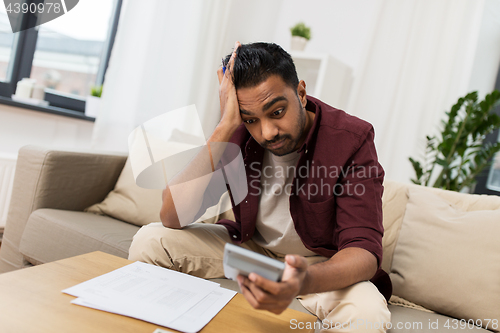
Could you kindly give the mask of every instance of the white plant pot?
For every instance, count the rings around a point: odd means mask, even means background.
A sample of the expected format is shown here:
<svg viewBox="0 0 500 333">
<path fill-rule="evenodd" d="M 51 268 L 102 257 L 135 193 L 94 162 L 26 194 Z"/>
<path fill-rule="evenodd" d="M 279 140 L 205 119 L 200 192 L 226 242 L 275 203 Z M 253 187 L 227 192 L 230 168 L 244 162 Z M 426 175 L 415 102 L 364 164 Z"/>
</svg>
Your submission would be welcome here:
<svg viewBox="0 0 500 333">
<path fill-rule="evenodd" d="M 87 96 L 85 108 L 85 116 L 90 117 L 96 118 L 99 112 L 101 104 L 101 100 L 99 97 L 93 96 Z"/>
<path fill-rule="evenodd" d="M 291 43 L 291 50 L 294 51 L 303 51 L 305 48 L 308 41 L 306 38 L 298 36 L 292 36 Z"/>
</svg>

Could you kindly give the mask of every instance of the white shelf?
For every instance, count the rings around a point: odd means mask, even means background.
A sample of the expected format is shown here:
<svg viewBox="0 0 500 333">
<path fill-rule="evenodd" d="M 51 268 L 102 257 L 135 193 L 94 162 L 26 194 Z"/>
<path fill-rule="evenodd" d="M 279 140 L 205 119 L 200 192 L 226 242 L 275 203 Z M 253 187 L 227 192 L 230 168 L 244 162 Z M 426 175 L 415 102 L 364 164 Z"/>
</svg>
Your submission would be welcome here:
<svg viewBox="0 0 500 333">
<path fill-rule="evenodd" d="M 341 62 L 328 54 L 324 53 L 290 52 L 294 61 L 299 79 L 306 81 L 306 90 L 308 94 L 319 99 L 332 106 L 343 110 L 347 107 L 353 79 L 352 74 L 352 69 L 347 65 Z"/>
</svg>

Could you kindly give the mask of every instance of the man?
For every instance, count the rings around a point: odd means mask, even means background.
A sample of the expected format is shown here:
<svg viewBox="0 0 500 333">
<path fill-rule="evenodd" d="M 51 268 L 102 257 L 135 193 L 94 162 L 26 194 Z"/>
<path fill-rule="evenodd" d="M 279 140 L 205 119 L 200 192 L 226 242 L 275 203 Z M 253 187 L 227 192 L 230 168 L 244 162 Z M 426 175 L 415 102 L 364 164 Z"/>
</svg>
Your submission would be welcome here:
<svg viewBox="0 0 500 333">
<path fill-rule="evenodd" d="M 306 95 L 305 81 L 299 82 L 291 56 L 275 44 L 259 43 L 243 45 L 236 43 L 234 52 L 225 59 L 226 70 L 218 69 L 221 120 L 208 141 L 210 147 L 216 147 L 215 143 L 231 142 L 239 146 L 244 158 L 249 193 L 242 202 L 233 208 L 235 221 L 222 219 L 216 224 L 191 224 L 184 228 L 179 216 L 189 213 L 189 209 L 174 205 L 170 188 L 164 190 L 161 222 L 144 227 L 137 233 L 130 249 L 130 259 L 143 261 L 206 278 L 223 277 L 223 248 L 225 243 L 232 242 L 287 263 L 281 282 L 269 281 L 253 273 L 246 277 L 238 276 L 241 292 L 253 307 L 279 314 L 297 297 L 309 311 L 318 316 L 329 331 L 347 332 L 352 331 L 385 332 L 384 323 L 391 321 L 386 301 L 391 293 L 390 279 L 380 268 L 382 257 L 382 184 L 384 172 L 378 162 L 373 140 L 374 133 L 371 125 Z M 222 152 L 212 148 L 209 163 L 200 156 L 186 168 L 183 176 L 201 171 L 196 168 L 203 163 L 215 166 L 221 162 Z M 192 201 L 192 207 L 200 207 L 202 199 L 199 192 L 186 186 L 184 196 Z"/>
</svg>

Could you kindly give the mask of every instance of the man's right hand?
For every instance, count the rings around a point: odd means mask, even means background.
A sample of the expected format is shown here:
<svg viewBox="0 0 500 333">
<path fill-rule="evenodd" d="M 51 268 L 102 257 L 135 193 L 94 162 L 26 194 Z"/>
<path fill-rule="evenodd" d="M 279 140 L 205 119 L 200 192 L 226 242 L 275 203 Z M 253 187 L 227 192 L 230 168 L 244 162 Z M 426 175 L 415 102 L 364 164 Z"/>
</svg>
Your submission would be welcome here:
<svg viewBox="0 0 500 333">
<path fill-rule="evenodd" d="M 237 49 L 242 45 L 236 41 L 234 51 L 226 67 L 225 74 L 221 68 L 217 71 L 219 82 L 219 92 L 221 112 L 221 120 L 208 140 L 207 151 L 202 151 L 180 172 L 173 179 L 169 181 L 169 184 L 163 192 L 162 198 L 163 202 L 160 214 L 160 219 L 165 227 L 174 228 L 178 229 L 184 227 L 196 214 L 202 205 L 203 199 L 203 195 L 210 179 L 204 176 L 210 173 L 218 164 L 225 149 L 225 145 L 210 143 L 227 143 L 236 130 L 242 123 L 235 87 L 233 81 L 232 71 Z M 176 198 L 176 203 L 184 203 L 182 204 L 174 205 L 171 186 L 182 184 L 182 191 L 177 191 Z M 199 181 L 193 183 L 194 178 Z"/>
<path fill-rule="evenodd" d="M 235 61 L 237 49 L 242 45 L 237 41 L 234 50 L 226 67 L 225 73 L 223 73 L 222 67 L 218 69 L 217 73 L 219 82 L 219 93 L 221 116 L 220 125 L 226 126 L 234 131 L 242 123 L 236 91 L 233 81 L 232 69 Z"/>
</svg>

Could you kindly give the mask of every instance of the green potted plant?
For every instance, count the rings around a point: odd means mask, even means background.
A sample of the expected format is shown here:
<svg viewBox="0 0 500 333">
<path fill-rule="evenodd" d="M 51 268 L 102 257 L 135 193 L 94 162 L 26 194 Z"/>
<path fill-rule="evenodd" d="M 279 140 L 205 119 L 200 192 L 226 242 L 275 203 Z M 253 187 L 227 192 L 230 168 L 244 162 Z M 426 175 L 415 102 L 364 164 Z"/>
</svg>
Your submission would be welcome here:
<svg viewBox="0 0 500 333">
<path fill-rule="evenodd" d="M 311 37 L 311 31 L 310 27 L 307 27 L 303 22 L 299 22 L 294 26 L 290 28 L 291 33 L 292 37 L 291 44 L 291 49 L 295 51 L 303 51 L 307 43 L 307 41 L 309 41 Z"/>
<path fill-rule="evenodd" d="M 96 118 L 98 114 L 100 108 L 102 91 L 103 87 L 102 85 L 98 86 L 92 86 L 90 90 L 90 94 L 86 99 L 85 110 L 85 114 L 87 117 L 91 117 Z"/>
<path fill-rule="evenodd" d="M 500 99 L 500 92 L 496 90 L 485 96 L 484 100 L 478 102 L 478 92 L 472 92 L 461 98 L 457 102 L 447 114 L 448 118 L 443 124 L 443 128 L 439 136 L 426 136 L 426 148 L 422 163 L 410 157 L 409 159 L 415 171 L 416 177 L 411 181 L 416 184 L 456 191 L 465 191 L 473 187 L 477 175 L 487 166 L 494 155 L 500 151 L 500 141 L 493 144 L 484 144 L 485 136 L 500 127 L 500 117 L 493 112 Z"/>
</svg>

